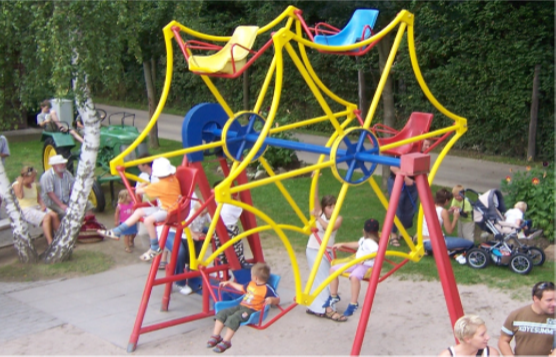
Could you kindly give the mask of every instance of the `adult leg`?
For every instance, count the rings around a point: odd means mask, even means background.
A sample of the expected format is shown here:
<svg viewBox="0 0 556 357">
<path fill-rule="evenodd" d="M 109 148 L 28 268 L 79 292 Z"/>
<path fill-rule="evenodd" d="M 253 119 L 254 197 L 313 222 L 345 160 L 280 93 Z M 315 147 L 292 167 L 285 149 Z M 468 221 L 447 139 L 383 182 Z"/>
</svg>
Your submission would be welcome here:
<svg viewBox="0 0 556 357">
<path fill-rule="evenodd" d="M 52 224 L 52 232 L 54 233 L 59 230 L 60 224 L 60 219 L 58 215 L 56 213 L 49 210 L 48 209 L 47 216 L 48 214 L 51 218 Z"/>
<path fill-rule="evenodd" d="M 322 307 L 327 301 L 330 294 L 330 289 L 327 285 L 316 297 L 313 302 L 313 303 L 307 308 L 313 312 L 323 314 L 326 310 Z M 311 292 L 323 282 L 328 278 L 330 269 L 330 264 L 324 255 L 321 261 L 312 287 Z M 306 254 L 309 266 L 311 269 L 314 265 L 316 260 L 318 250 L 314 249 L 308 248 L 306 250 Z"/>
<path fill-rule="evenodd" d="M 52 244 L 53 240 L 52 229 L 53 224 L 52 220 L 52 216 L 50 214 L 46 214 L 43 219 L 42 222 L 41 226 L 44 234 L 47 241 L 48 245 Z"/>
<path fill-rule="evenodd" d="M 448 251 L 457 249 L 468 250 L 474 247 L 474 243 L 462 238 L 456 237 L 445 237 L 446 245 Z"/>
</svg>

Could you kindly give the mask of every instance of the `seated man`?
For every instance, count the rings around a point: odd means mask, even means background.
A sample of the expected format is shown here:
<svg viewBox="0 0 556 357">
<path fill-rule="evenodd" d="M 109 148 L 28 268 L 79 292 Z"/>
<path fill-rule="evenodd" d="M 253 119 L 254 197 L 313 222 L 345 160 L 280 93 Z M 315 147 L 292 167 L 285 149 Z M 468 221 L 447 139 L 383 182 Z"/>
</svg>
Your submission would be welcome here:
<svg viewBox="0 0 556 357">
<path fill-rule="evenodd" d="M 40 183 L 42 192 L 41 196 L 44 203 L 48 208 L 55 212 L 61 217 L 65 215 L 69 205 L 70 197 L 74 182 L 75 181 L 73 176 L 66 168 L 66 164 L 68 160 L 61 155 L 56 155 L 49 158 L 49 163 L 52 167 L 43 174 L 40 179 Z M 94 205 L 89 201 L 87 201 L 86 210 L 86 215 L 91 215 Z"/>
<path fill-rule="evenodd" d="M 59 120 L 55 111 L 51 108 L 51 104 L 49 100 L 44 100 L 41 104 L 41 112 L 37 116 L 37 124 L 46 131 L 53 132 L 58 131 L 67 132 L 69 129 L 69 132 L 75 139 L 81 143 L 85 142 L 83 139 L 75 130 L 64 127 Z"/>
</svg>

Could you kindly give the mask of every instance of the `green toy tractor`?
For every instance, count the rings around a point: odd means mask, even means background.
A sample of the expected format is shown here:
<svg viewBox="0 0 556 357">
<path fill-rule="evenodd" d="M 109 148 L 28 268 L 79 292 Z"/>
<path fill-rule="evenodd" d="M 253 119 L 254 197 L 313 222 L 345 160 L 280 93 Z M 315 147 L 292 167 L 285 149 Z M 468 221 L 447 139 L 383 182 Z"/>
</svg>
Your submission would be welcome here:
<svg viewBox="0 0 556 357">
<path fill-rule="evenodd" d="M 108 118 L 108 125 L 101 125 L 100 134 L 100 145 L 97 158 L 94 183 L 88 199 L 96 206 L 95 211 L 100 212 L 104 211 L 106 203 L 105 196 L 101 186 L 104 183 L 109 182 L 112 204 L 114 205 L 117 200 L 117 195 L 114 191 L 114 182 L 121 182 L 120 176 L 111 176 L 109 165 L 110 161 L 122 152 L 132 143 L 136 140 L 139 135 L 139 130 L 134 126 L 135 116 L 136 115 L 124 112 L 112 113 Z M 79 159 L 80 154 L 80 150 L 74 150 L 77 144 L 73 136 L 69 132 L 69 126 L 63 122 L 64 129 L 56 132 L 44 131 L 41 136 L 41 140 L 44 142 L 43 151 L 43 167 L 45 171 L 50 169 L 49 161 L 50 157 L 60 154 L 64 156 L 68 160 L 67 169 L 72 172 L 78 167 L 73 162 Z M 138 146 L 132 153 L 125 158 L 125 161 L 133 160 L 149 151 L 146 140 Z M 97 108 L 97 111 L 101 117 L 102 123 L 106 118 L 106 111 Z M 128 172 L 138 175 L 140 171 L 136 168 L 132 168 Z M 111 121 L 119 121 L 121 123 L 112 125 Z M 131 125 L 125 124 L 126 120 L 131 121 Z"/>
</svg>

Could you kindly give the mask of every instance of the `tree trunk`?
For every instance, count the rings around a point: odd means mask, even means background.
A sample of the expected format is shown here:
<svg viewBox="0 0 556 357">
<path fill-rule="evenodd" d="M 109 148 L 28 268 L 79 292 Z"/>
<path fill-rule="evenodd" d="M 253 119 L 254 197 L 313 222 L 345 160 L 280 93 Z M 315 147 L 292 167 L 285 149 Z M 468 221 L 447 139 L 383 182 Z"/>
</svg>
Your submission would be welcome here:
<svg viewBox="0 0 556 357">
<path fill-rule="evenodd" d="M 392 80 L 390 74 L 387 79 L 382 93 L 383 113 L 383 124 L 390 127 L 393 127 L 395 123 L 395 112 Z M 387 35 L 377 44 L 379 56 L 379 64 L 380 72 L 382 73 L 390 52 L 392 44 L 391 36 Z M 387 184 L 387 180 L 390 174 L 390 170 L 389 166 L 383 165 L 382 168 L 382 188 L 386 190 Z"/>
<path fill-rule="evenodd" d="M 70 257 L 81 227 L 85 213 L 85 209 L 94 180 L 94 171 L 96 164 L 97 155 L 100 144 L 100 119 L 94 107 L 92 100 L 89 97 L 84 104 L 83 102 L 77 104 L 79 114 L 83 120 L 84 127 L 84 142 L 81 147 L 80 157 L 76 173 L 75 182 L 73 186 L 68 210 L 61 223 L 60 228 L 56 233 L 53 242 L 46 251 L 44 259 L 46 263 L 54 263 L 64 261 Z"/>
<path fill-rule="evenodd" d="M 535 65 L 534 76 L 530 117 L 529 132 L 528 141 L 527 160 L 534 160 L 536 155 L 536 141 L 537 121 L 538 117 L 539 97 L 539 77 L 541 65 Z"/>
<path fill-rule="evenodd" d="M 38 256 L 33 243 L 30 237 L 29 231 L 27 223 L 23 219 L 21 210 L 18 203 L 14 198 L 15 196 L 1 160 L 0 161 L 0 194 L 6 205 L 6 210 L 11 222 L 13 233 L 14 246 L 16 250 L 19 260 L 23 263 L 37 263 Z"/>
<path fill-rule="evenodd" d="M 365 83 L 364 68 L 359 66 L 360 62 L 360 57 L 356 57 L 356 62 L 358 65 L 358 93 L 359 103 L 358 101 L 360 112 L 361 110 L 361 114 L 360 114 L 363 119 L 366 118 L 367 112 L 366 94 L 365 87 Z"/>
<path fill-rule="evenodd" d="M 155 111 L 155 92 L 153 79 L 153 75 L 151 69 L 151 65 L 150 61 L 144 61 L 143 63 L 144 75 L 146 84 L 148 100 L 149 112 L 149 118 L 152 118 Z M 152 128 L 149 134 L 149 144 L 151 148 L 155 149 L 159 147 L 158 129 L 158 125 L 156 123 Z"/>
<path fill-rule="evenodd" d="M 249 89 L 249 80 L 248 69 L 246 69 L 243 74 L 243 109 L 247 111 L 248 110 L 250 109 L 249 104 L 249 94 L 250 96 Z"/>
</svg>

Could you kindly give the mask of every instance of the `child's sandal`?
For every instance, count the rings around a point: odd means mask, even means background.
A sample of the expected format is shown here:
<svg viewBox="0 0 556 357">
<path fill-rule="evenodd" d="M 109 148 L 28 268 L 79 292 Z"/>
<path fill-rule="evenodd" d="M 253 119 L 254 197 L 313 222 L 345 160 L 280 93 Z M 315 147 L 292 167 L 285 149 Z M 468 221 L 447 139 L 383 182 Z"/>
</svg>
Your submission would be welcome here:
<svg viewBox="0 0 556 357">
<path fill-rule="evenodd" d="M 120 237 L 116 233 L 111 230 L 97 230 L 98 233 L 104 237 L 116 240 L 120 240 Z"/>
<path fill-rule="evenodd" d="M 231 342 L 230 342 L 223 340 L 221 342 L 217 344 L 213 351 L 217 353 L 221 353 L 230 348 L 231 346 Z"/>
<path fill-rule="evenodd" d="M 210 338 L 207 342 L 207 348 L 212 348 L 214 347 L 223 340 L 221 336 L 219 335 L 214 335 L 210 337 Z"/>
</svg>

